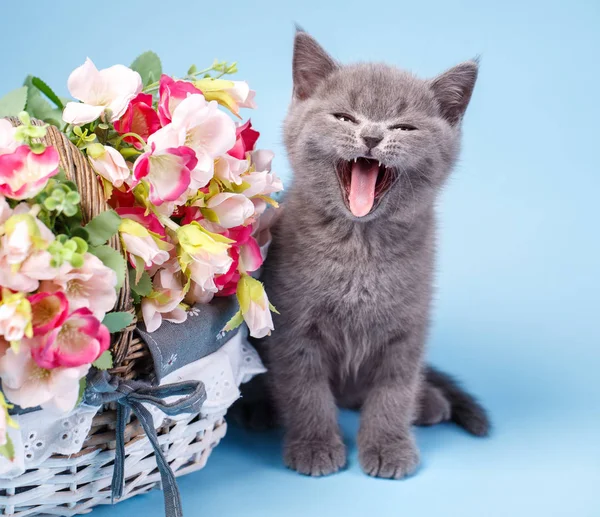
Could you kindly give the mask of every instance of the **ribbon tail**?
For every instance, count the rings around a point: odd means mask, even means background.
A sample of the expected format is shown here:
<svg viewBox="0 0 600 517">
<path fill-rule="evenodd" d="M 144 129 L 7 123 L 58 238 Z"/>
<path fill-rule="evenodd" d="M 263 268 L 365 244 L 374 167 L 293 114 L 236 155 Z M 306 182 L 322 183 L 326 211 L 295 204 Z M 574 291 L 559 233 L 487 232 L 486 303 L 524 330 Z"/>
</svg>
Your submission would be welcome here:
<svg viewBox="0 0 600 517">
<path fill-rule="evenodd" d="M 113 472 L 111 487 L 111 503 L 115 504 L 113 500 L 122 498 L 124 487 L 125 455 L 125 447 L 124 443 L 126 423 L 129 416 L 129 408 L 119 403 L 117 406 L 117 420 L 115 432 L 116 436 L 115 458 Z"/>
<path fill-rule="evenodd" d="M 153 422 L 152 414 L 140 403 L 132 401 L 130 403 L 131 407 L 141 424 L 154 450 L 158 469 L 159 469 L 164 495 L 165 513 L 166 517 L 183 517 L 183 512 L 181 502 L 181 498 L 174 474 L 161 449 Z"/>
</svg>

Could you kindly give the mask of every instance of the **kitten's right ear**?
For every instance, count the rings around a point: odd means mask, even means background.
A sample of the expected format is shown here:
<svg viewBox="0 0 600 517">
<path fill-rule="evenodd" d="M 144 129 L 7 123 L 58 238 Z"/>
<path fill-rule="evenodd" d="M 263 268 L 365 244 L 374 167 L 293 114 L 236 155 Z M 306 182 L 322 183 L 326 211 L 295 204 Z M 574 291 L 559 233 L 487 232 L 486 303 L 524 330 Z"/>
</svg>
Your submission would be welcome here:
<svg viewBox="0 0 600 517">
<path fill-rule="evenodd" d="M 297 28 L 294 45 L 293 60 L 293 71 L 294 97 L 301 100 L 306 99 L 310 97 L 320 82 L 339 67 L 335 62 L 321 46 L 307 33 L 298 27 Z"/>
</svg>

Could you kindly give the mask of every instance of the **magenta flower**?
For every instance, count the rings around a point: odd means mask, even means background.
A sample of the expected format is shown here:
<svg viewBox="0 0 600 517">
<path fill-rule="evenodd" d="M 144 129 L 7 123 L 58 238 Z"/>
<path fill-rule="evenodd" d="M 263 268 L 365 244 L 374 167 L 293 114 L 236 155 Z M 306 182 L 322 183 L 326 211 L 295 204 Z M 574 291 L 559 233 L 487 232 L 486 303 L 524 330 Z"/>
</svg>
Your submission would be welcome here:
<svg viewBox="0 0 600 517">
<path fill-rule="evenodd" d="M 246 159 L 246 153 L 254 150 L 256 142 L 261 134 L 252 128 L 251 120 L 248 120 L 245 124 L 241 125 L 236 128 L 236 143 L 228 152 L 228 154 L 238 159 Z"/>
<path fill-rule="evenodd" d="M 58 153 L 54 147 L 48 147 L 40 154 L 33 153 L 27 145 L 21 145 L 12 153 L 0 155 L 0 194 L 10 198 L 19 200 L 30 198 L 38 194 L 46 185 L 48 179 L 58 173 L 59 159 Z"/>
<path fill-rule="evenodd" d="M 189 188 L 191 177 L 191 171 L 196 167 L 197 161 L 194 151 L 188 147 L 184 146 L 169 148 L 162 150 L 157 150 L 156 145 L 152 144 L 151 151 L 144 153 L 135 163 L 133 171 L 136 185 L 143 179 L 149 183 L 150 187 L 149 200 L 156 205 L 160 205 L 166 202 L 177 200 Z"/>
<path fill-rule="evenodd" d="M 29 340 L 32 356 L 39 367 L 46 369 L 51 369 L 61 367 L 77 367 L 92 363 L 105 351 L 110 347 L 110 335 L 108 329 L 97 320 L 88 308 L 80 308 L 69 315 L 62 324 L 43 336 L 38 336 Z"/>
<path fill-rule="evenodd" d="M 172 114 L 177 106 L 190 94 L 198 94 L 203 93 L 191 83 L 186 81 L 176 81 L 166 75 L 162 75 L 160 81 L 159 92 L 159 96 L 158 116 L 163 127 L 172 121 Z"/>
<path fill-rule="evenodd" d="M 31 306 L 33 333 L 34 336 L 42 336 L 62 325 L 68 316 L 69 306 L 67 298 L 64 293 L 60 292 L 50 293 L 46 292 L 43 292 L 32 295 L 28 299 Z"/>
</svg>

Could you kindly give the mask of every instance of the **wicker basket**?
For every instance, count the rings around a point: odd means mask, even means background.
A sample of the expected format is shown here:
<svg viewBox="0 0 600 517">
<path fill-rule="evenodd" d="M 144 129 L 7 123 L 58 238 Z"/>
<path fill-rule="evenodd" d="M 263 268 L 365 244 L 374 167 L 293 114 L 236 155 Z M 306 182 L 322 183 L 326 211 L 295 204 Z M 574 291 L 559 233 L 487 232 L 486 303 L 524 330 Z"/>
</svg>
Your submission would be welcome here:
<svg viewBox="0 0 600 517">
<path fill-rule="evenodd" d="M 70 456 L 53 455 L 40 466 L 10 480 L 0 480 L 0 515 L 55 515 L 68 516 L 89 512 L 94 505 L 111 504 L 111 482 L 115 452 L 116 406 L 112 404 L 103 407 L 93 419 L 92 426 L 80 452 Z M 199 414 L 187 415 L 185 419 L 174 422 L 167 419 L 156 432 L 164 454 L 175 475 L 181 475 L 203 468 L 212 449 L 225 434 L 226 426 L 223 413 L 203 417 Z M 83 219 L 85 223 L 108 208 L 100 184 L 84 156 L 57 128 L 50 126 L 43 143 L 54 146 L 59 153 L 61 166 L 69 179 L 76 183 L 82 198 Z M 135 417 L 130 417 L 124 433 L 125 449 L 125 484 L 123 499 L 148 491 L 161 484 L 152 447 Z M 114 336 L 111 347 L 115 366 L 109 373 L 127 379 L 145 377 L 150 373 L 152 365 L 151 355 L 145 344 L 134 334 L 135 320 L 129 328 Z M 119 311 L 133 311 L 127 277 L 120 291 L 115 309 Z M 119 239 L 116 235 L 109 244 L 120 251 Z M 12 117 L 10 122 L 15 126 L 21 123 Z"/>
</svg>

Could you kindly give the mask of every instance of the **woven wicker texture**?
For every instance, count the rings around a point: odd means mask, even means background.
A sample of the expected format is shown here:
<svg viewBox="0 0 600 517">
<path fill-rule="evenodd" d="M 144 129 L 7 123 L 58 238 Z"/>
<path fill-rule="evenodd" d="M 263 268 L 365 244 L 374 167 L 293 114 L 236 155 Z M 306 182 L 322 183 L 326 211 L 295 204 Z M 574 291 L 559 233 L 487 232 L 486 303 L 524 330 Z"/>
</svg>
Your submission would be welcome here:
<svg viewBox="0 0 600 517">
<path fill-rule="evenodd" d="M 57 456 L 50 459 L 40 468 L 28 472 L 12 480 L 1 480 L 3 486 L 0 490 L 0 515 L 9 515 L 18 517 L 48 515 L 70 516 L 87 513 L 96 505 L 111 504 L 111 484 L 115 451 L 98 448 L 86 448 L 80 454 L 69 457 Z M 160 444 L 175 475 L 180 476 L 203 468 L 212 450 L 226 433 L 224 412 L 201 418 L 197 414 L 158 429 Z M 148 491 L 160 484 L 160 475 L 157 469 L 152 447 L 146 437 L 140 437 L 127 443 L 125 465 L 126 479 L 123 500 Z M 111 417 L 103 413 L 98 418 Z"/>
<path fill-rule="evenodd" d="M 30 470 L 11 480 L 0 480 L 0 515 L 55 515 L 68 516 L 89 512 L 92 507 L 99 504 L 111 504 L 110 487 L 113 468 L 115 437 L 116 409 L 114 405 L 107 405 L 94 418 L 91 430 L 80 452 L 69 457 L 54 455 L 38 468 Z M 166 450 L 165 455 L 177 476 L 203 467 L 211 450 L 225 433 L 226 427 L 221 415 L 202 419 L 197 413 L 171 426 L 166 425 L 157 430 L 159 440 Z M 61 165 L 68 179 L 76 183 L 82 198 L 82 210 L 85 223 L 108 208 L 98 178 L 83 155 L 57 128 L 50 126 L 42 143 L 54 146 L 59 153 Z M 125 498 L 147 491 L 161 483 L 152 448 L 137 420 L 133 416 L 127 425 L 125 433 L 126 461 Z M 151 372 L 152 363 L 148 347 L 134 334 L 135 320 L 131 326 L 113 337 L 111 346 L 115 366 L 110 373 L 129 379 L 145 377 Z M 120 311 L 133 311 L 127 276 L 114 309 Z M 119 239 L 117 235 L 108 243 L 117 250 L 121 250 Z M 21 124 L 17 118 L 8 118 L 15 127 Z"/>
</svg>

